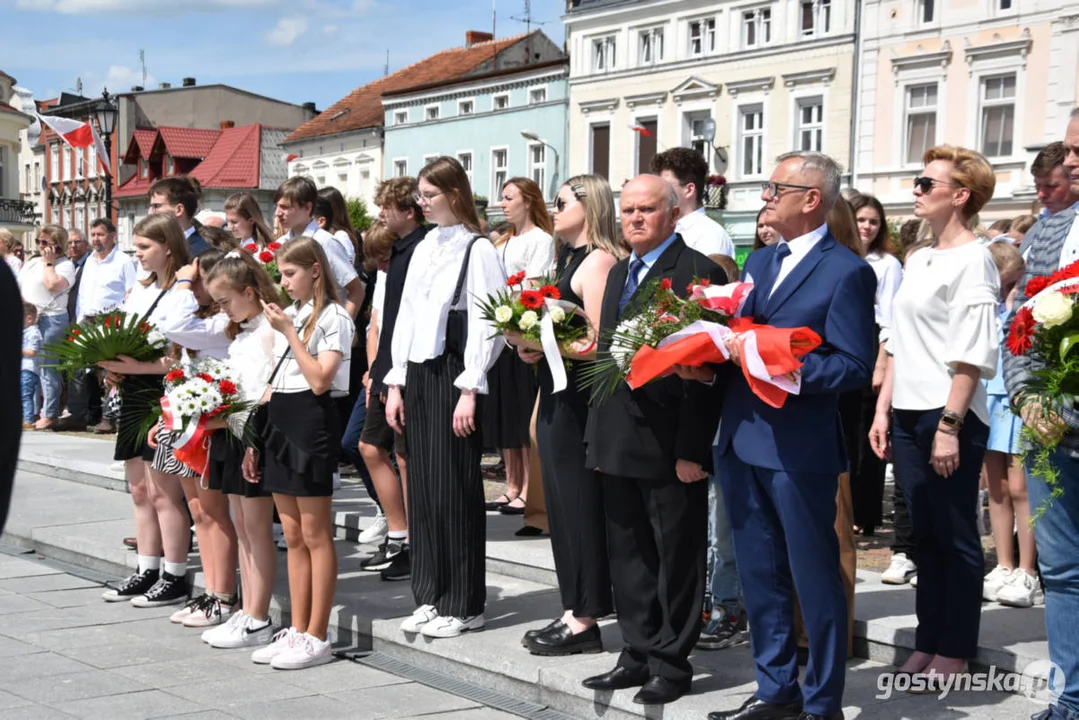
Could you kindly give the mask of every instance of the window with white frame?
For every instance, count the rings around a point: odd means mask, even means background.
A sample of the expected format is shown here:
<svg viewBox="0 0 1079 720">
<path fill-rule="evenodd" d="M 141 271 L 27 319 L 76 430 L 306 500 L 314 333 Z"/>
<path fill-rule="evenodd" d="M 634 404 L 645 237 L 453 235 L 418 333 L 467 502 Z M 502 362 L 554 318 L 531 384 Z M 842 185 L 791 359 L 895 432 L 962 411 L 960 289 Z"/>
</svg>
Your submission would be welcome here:
<svg viewBox="0 0 1079 720">
<path fill-rule="evenodd" d="M 707 159 L 709 155 L 708 150 L 708 143 L 705 139 L 705 126 L 710 117 L 710 111 L 697 111 L 688 113 L 683 116 L 683 145 L 687 145 L 698 152 Z"/>
<path fill-rule="evenodd" d="M 26 192 L 28 193 L 33 191 L 32 176 L 32 168 L 30 163 L 25 164 L 24 177 L 24 184 L 26 188 Z M 0 149 L 0 156 L 4 152 Z"/>
<path fill-rule="evenodd" d="M 638 65 L 651 65 L 663 61 L 663 48 L 664 32 L 662 27 L 643 29 L 638 34 Z"/>
<path fill-rule="evenodd" d="M 346 188 L 348 183 L 348 176 L 347 172 L 339 172 L 337 178 L 337 183 L 338 189 Z"/>
<path fill-rule="evenodd" d="M 423 165 L 426 166 L 436 160 L 440 156 L 437 154 L 427 154 L 423 156 Z"/>
<path fill-rule="evenodd" d="M 597 38 L 592 41 L 592 70 L 597 72 L 610 70 L 615 67 L 616 45 L 616 37 L 612 35 L 600 38 Z"/>
<path fill-rule="evenodd" d="M 82 149 L 80 148 L 75 153 L 75 161 L 76 165 L 75 170 L 75 177 L 78 179 L 82 179 L 85 175 L 85 157 Z"/>
<path fill-rule="evenodd" d="M 408 110 L 399 110 L 394 112 L 394 125 L 400 125 L 407 124 L 408 120 Z"/>
<path fill-rule="evenodd" d="M 60 224 L 60 209 L 56 204 L 52 204 L 50 210 L 50 224 Z"/>
<path fill-rule="evenodd" d="M 801 36 L 811 36 L 824 34 L 830 32 L 831 12 L 832 8 L 831 0 L 801 0 Z"/>
<path fill-rule="evenodd" d="M 149 174 L 149 170 L 148 161 L 144 159 L 140 158 L 138 162 L 139 172 L 140 178 L 148 178 Z"/>
<path fill-rule="evenodd" d="M 935 0 L 917 0 L 917 19 L 919 23 L 924 24 L 933 23 L 935 15 Z"/>
<path fill-rule="evenodd" d="M 547 92 L 546 88 L 535 88 L 530 90 L 529 95 L 529 103 L 533 105 L 543 103 L 547 101 Z"/>
<path fill-rule="evenodd" d="M 474 114 L 474 101 L 470 100 L 462 100 L 458 102 L 458 115 L 465 116 Z"/>
<path fill-rule="evenodd" d="M 1000 10 L 1011 10 L 1013 6 L 1012 0 L 996 0 L 997 4 L 997 8 Z"/>
<path fill-rule="evenodd" d="M 0 146 L 0 197 L 4 196 L 7 189 L 5 186 L 5 180 L 6 174 L 5 170 L 7 150 L 6 146 Z M 16 179 L 17 177 L 17 169 L 16 171 Z"/>
<path fill-rule="evenodd" d="M 743 47 L 750 48 L 768 44 L 771 40 L 771 8 L 758 8 L 751 10 L 744 11 L 742 15 L 742 41 Z"/>
<path fill-rule="evenodd" d="M 175 171 L 175 163 L 173 157 L 170 155 L 165 157 L 165 175 L 172 175 Z"/>
<path fill-rule="evenodd" d="M 906 140 L 905 163 L 910 164 L 919 164 L 925 151 L 936 144 L 937 128 L 938 85 L 934 83 L 930 84 L 908 86 L 906 90 L 905 106 L 906 118 L 905 124 L 906 132 Z"/>
<path fill-rule="evenodd" d="M 688 25 L 689 55 L 693 57 L 714 53 L 716 49 L 716 18 L 705 18 L 690 21 Z"/>
<path fill-rule="evenodd" d="M 469 184 L 473 185 L 473 155 L 471 151 L 465 152 L 458 153 L 457 158 L 468 176 Z"/>
<path fill-rule="evenodd" d="M 508 178 L 508 149 L 493 149 L 491 152 L 491 168 L 492 172 L 490 197 L 495 198 L 500 197 L 502 189 Z"/>
<path fill-rule="evenodd" d="M 58 182 L 60 178 L 59 167 L 59 144 L 53 144 L 50 148 L 50 178 L 52 182 Z"/>
<path fill-rule="evenodd" d="M 75 209 L 74 228 L 79 230 L 85 233 L 85 221 L 86 213 L 85 206 L 79 204 Z"/>
<path fill-rule="evenodd" d="M 63 228 L 71 228 L 73 220 L 73 209 L 71 205 L 65 205 L 63 209 Z"/>
<path fill-rule="evenodd" d="M 503 110 L 509 108 L 510 104 L 510 99 L 508 94 L 499 94 L 492 97 L 492 106 L 494 110 Z"/>
<path fill-rule="evenodd" d="M 70 146 L 65 145 L 63 149 L 63 179 L 67 181 L 72 179 L 72 152 Z"/>
<path fill-rule="evenodd" d="M 819 96 L 798 99 L 796 103 L 795 146 L 797 150 L 821 152 L 823 145 L 823 98 Z"/>
<path fill-rule="evenodd" d="M 98 161 L 97 158 L 97 151 L 95 146 L 93 144 L 87 148 L 86 177 L 96 177 L 98 173 L 97 168 Z"/>
<path fill-rule="evenodd" d="M 546 146 L 537 143 L 529 145 L 528 168 L 528 175 L 539 187 L 545 194 L 545 186 L 547 163 Z"/>
<path fill-rule="evenodd" d="M 35 194 L 41 193 L 42 180 L 41 175 L 41 166 L 40 162 L 36 161 L 34 163 L 34 169 L 32 189 Z"/>
<path fill-rule="evenodd" d="M 408 174 L 408 164 L 407 159 L 394 160 L 394 177 L 406 177 Z"/>
<path fill-rule="evenodd" d="M 425 107 L 425 120 L 430 121 L 438 120 L 440 116 L 440 107 L 436 105 Z"/>
<path fill-rule="evenodd" d="M 741 157 L 739 168 L 740 173 L 744 178 L 763 175 L 764 165 L 764 129 L 763 125 L 764 111 L 762 103 L 739 107 L 738 128 L 738 146 Z"/>
<path fill-rule="evenodd" d="M 987 157 L 1010 157 L 1013 152 L 1013 145 L 1015 118 L 1016 74 L 983 77 L 980 84 L 981 153 Z"/>
<path fill-rule="evenodd" d="M 318 175 L 314 177 L 317 187 L 324 187 L 326 184 L 326 175 Z"/>
</svg>

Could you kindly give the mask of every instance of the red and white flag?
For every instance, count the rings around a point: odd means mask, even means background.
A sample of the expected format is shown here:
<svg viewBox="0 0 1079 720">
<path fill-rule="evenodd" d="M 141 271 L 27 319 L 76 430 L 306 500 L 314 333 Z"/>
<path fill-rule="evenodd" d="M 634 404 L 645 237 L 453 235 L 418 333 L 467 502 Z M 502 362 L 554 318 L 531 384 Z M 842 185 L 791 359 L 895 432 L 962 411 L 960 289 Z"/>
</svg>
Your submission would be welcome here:
<svg viewBox="0 0 1079 720">
<path fill-rule="evenodd" d="M 639 134 L 649 137 L 654 137 L 656 136 L 643 125 L 639 124 L 631 124 L 630 129 Z"/>
<path fill-rule="evenodd" d="M 103 165 L 107 173 L 111 176 L 111 164 L 104 145 L 96 129 L 88 122 L 82 122 L 71 119 L 56 116 L 37 114 L 42 123 L 54 131 L 65 143 L 74 148 L 95 147 L 97 156 Z"/>
</svg>

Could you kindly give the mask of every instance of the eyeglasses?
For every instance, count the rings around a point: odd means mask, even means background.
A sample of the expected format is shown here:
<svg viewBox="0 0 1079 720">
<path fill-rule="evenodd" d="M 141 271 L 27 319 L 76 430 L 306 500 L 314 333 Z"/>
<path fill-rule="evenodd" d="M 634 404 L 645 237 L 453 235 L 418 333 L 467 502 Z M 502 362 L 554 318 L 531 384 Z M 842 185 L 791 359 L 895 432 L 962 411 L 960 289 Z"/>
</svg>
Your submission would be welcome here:
<svg viewBox="0 0 1079 720">
<path fill-rule="evenodd" d="M 924 194 L 930 193 L 935 185 L 938 185 L 948 187 L 955 187 L 952 183 L 942 181 L 926 176 L 919 176 L 914 178 L 913 183 L 914 187 L 918 189 Z"/>
<path fill-rule="evenodd" d="M 771 197 L 778 197 L 784 189 L 789 189 L 806 191 L 819 189 L 812 186 L 808 186 L 777 182 L 773 181 L 766 181 L 761 184 L 762 193 L 766 194 Z"/>
<path fill-rule="evenodd" d="M 435 198 L 443 194 L 442 192 L 428 193 L 428 194 L 416 192 L 412 196 L 414 201 L 418 204 L 425 202 L 430 203 Z"/>
<path fill-rule="evenodd" d="M 568 186 L 575 199 L 578 201 L 587 196 L 583 186 L 575 184 Z M 560 196 L 556 196 L 553 205 L 555 210 L 561 213 L 569 203 Z"/>
</svg>

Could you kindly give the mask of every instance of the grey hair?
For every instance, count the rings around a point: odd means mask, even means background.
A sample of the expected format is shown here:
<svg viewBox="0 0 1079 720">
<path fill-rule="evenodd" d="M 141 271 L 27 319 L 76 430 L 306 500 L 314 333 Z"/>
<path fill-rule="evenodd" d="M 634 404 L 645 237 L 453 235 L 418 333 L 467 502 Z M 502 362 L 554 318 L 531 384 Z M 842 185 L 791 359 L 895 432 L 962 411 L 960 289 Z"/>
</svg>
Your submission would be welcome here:
<svg viewBox="0 0 1079 720">
<path fill-rule="evenodd" d="M 812 172 L 818 175 L 822 184 L 819 188 L 822 196 L 822 204 L 826 212 L 834 206 L 840 194 L 841 176 L 841 169 L 838 163 L 828 155 L 819 152 L 805 151 L 796 151 L 780 155 L 777 159 L 778 164 L 790 159 L 798 159 L 802 161 L 800 173 Z"/>
</svg>

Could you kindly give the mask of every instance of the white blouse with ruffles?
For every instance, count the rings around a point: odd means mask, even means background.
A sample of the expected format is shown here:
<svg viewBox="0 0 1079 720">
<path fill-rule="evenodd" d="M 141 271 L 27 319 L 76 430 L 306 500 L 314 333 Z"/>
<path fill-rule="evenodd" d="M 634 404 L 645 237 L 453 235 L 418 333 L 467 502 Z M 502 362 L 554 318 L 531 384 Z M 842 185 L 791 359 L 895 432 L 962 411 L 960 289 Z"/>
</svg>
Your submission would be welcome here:
<svg viewBox="0 0 1079 720">
<path fill-rule="evenodd" d="M 948 399 L 955 368 L 960 363 L 978 367 L 982 380 L 991 379 L 997 372 L 998 347 L 997 316 L 999 297 L 999 273 L 987 248 L 978 241 L 948 249 L 924 248 L 908 257 L 903 281 L 894 299 L 892 330 L 886 349 L 894 358 L 893 407 L 898 410 L 929 410 L 943 407 Z M 984 383 L 977 383 L 970 409 L 984 424 L 990 424 Z"/>
<path fill-rule="evenodd" d="M 236 378 L 241 397 L 246 402 L 257 404 L 264 395 L 275 364 L 274 353 L 275 332 L 263 314 L 259 315 L 241 324 L 241 331 L 231 342 L 228 348 L 227 364 Z M 243 428 L 249 413 L 239 413 L 228 416 L 229 427 L 238 437 L 242 437 Z"/>
</svg>

